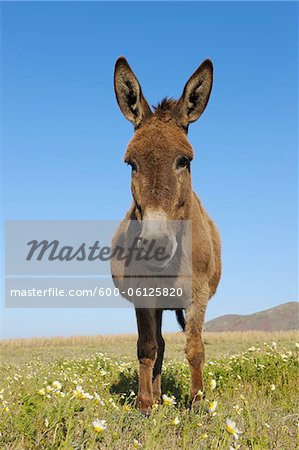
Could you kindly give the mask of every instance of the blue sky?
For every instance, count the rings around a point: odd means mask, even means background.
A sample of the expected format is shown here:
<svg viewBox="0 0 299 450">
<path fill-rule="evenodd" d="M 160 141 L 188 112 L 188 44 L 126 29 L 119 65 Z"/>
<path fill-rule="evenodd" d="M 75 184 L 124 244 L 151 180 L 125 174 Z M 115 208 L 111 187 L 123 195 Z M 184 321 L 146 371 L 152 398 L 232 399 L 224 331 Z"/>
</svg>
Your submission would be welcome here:
<svg viewBox="0 0 299 450">
<path fill-rule="evenodd" d="M 120 219 L 131 203 L 130 170 L 122 162 L 126 146 L 133 133 L 132 125 L 123 118 L 115 101 L 112 82 L 114 62 L 119 55 L 125 55 L 140 80 L 145 95 L 150 104 L 155 104 L 166 95 L 179 97 L 186 81 L 204 58 L 210 57 L 214 64 L 214 87 L 208 107 L 199 121 L 190 126 L 189 137 L 196 154 L 192 170 L 194 188 L 220 229 L 223 248 L 223 276 L 217 293 L 208 306 L 207 319 L 228 313 L 251 313 L 297 298 L 296 271 L 297 93 L 297 37 L 298 5 L 294 2 L 183 2 L 129 2 L 114 3 L 82 2 L 10 3 L 2 3 L 2 122 L 4 219 Z M 16 310 L 2 308 L 3 337 L 135 332 L 134 311 L 125 309 L 119 310 Z M 174 313 L 167 313 L 164 329 L 177 330 Z"/>
</svg>

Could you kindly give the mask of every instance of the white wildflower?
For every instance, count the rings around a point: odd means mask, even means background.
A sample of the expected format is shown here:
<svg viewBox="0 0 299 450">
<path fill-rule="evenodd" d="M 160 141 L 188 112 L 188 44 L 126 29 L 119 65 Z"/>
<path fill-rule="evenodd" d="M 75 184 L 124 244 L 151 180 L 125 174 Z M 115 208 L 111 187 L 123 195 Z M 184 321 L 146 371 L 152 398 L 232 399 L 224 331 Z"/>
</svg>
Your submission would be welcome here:
<svg viewBox="0 0 299 450">
<path fill-rule="evenodd" d="M 107 429 L 106 420 L 102 420 L 96 419 L 96 420 L 92 422 L 92 424 L 94 428 L 95 431 L 99 433 L 102 433 Z"/>
<path fill-rule="evenodd" d="M 168 397 L 168 396 L 164 394 L 162 397 L 163 400 L 163 404 L 169 406 L 175 405 L 176 404 L 175 397 Z"/>
<path fill-rule="evenodd" d="M 238 435 L 242 432 L 236 427 L 236 423 L 230 419 L 228 418 L 227 417 L 225 428 L 228 433 L 233 435 L 236 438 L 234 439 L 238 439 L 239 436 Z"/>
<path fill-rule="evenodd" d="M 95 398 L 98 403 L 102 406 L 106 405 L 105 404 L 104 402 L 99 395 L 95 392 L 94 395 Z"/>
<path fill-rule="evenodd" d="M 62 384 L 58 381 L 54 381 L 52 384 L 52 385 L 55 389 L 60 390 L 62 388 Z"/>
<path fill-rule="evenodd" d="M 213 391 L 216 387 L 216 380 L 214 379 L 213 378 L 210 382 L 211 391 L 212 389 Z"/>
<path fill-rule="evenodd" d="M 210 401 L 209 408 L 209 412 L 213 414 L 215 413 L 218 403 L 217 401 L 212 401 L 211 403 Z"/>
<path fill-rule="evenodd" d="M 172 425 L 176 425 L 175 426 L 179 424 L 180 422 L 179 418 L 178 417 L 174 417 L 176 418 L 172 421 Z"/>
</svg>

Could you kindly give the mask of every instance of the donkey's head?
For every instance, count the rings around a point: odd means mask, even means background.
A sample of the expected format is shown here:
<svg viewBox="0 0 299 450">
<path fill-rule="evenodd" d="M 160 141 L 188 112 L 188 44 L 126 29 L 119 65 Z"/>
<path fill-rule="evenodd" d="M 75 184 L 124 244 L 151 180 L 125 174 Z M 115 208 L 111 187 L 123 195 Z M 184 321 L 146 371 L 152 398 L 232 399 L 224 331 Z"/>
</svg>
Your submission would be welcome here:
<svg viewBox="0 0 299 450">
<path fill-rule="evenodd" d="M 142 222 L 142 238 L 151 239 L 163 236 L 173 243 L 172 254 L 175 246 L 175 236 L 167 229 L 167 225 L 163 225 L 163 221 L 189 219 L 191 212 L 192 189 L 191 184 L 191 162 L 193 158 L 193 150 L 187 138 L 188 124 L 195 121 L 200 117 L 208 102 L 213 82 L 213 67 L 210 60 L 205 60 L 189 79 L 184 88 L 182 95 L 178 101 L 165 99 L 152 111 L 143 95 L 140 84 L 125 58 L 121 57 L 116 61 L 114 77 L 114 84 L 117 101 L 122 112 L 127 119 L 133 123 L 135 129 L 135 133 L 128 146 L 125 156 L 125 162 L 132 167 L 132 174 L 131 189 L 135 204 L 135 211 L 137 219 Z M 154 221 L 159 221 L 159 230 L 155 229 Z"/>
</svg>

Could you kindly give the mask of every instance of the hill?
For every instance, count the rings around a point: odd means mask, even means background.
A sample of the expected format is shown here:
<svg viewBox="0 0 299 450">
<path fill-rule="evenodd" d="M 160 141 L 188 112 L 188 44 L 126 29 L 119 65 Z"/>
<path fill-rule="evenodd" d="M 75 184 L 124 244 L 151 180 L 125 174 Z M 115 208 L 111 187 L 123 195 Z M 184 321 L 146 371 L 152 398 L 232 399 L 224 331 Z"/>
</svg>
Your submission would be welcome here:
<svg viewBox="0 0 299 450">
<path fill-rule="evenodd" d="M 297 302 L 290 302 L 262 311 L 248 315 L 224 315 L 209 321 L 205 325 L 205 330 L 210 332 L 233 331 L 250 331 L 248 330 L 257 331 L 283 331 L 299 329 L 299 310 Z"/>
</svg>

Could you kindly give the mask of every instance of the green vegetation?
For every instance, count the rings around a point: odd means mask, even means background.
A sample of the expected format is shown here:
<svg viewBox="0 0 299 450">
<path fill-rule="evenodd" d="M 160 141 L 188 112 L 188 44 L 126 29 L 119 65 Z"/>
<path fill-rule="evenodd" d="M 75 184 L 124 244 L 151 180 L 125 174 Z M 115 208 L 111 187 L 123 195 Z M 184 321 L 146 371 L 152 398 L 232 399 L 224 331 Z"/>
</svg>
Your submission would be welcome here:
<svg viewBox="0 0 299 450">
<path fill-rule="evenodd" d="M 189 380 L 189 369 L 183 356 L 183 334 L 167 335 L 167 351 L 163 374 L 163 392 L 166 396 L 162 405 L 156 406 L 149 417 L 142 416 L 134 407 L 137 389 L 137 362 L 135 356 L 135 337 L 120 336 L 87 338 L 5 341 L 1 342 L 2 362 L 0 385 L 0 449 L 134 449 L 227 449 L 231 448 L 250 449 L 295 449 L 298 426 L 298 416 L 296 412 L 296 395 L 298 399 L 298 346 L 295 342 L 296 332 L 274 334 L 235 333 L 211 334 L 206 337 L 207 362 L 205 366 L 205 395 L 200 409 L 196 411 L 190 408 L 188 396 Z"/>
</svg>

